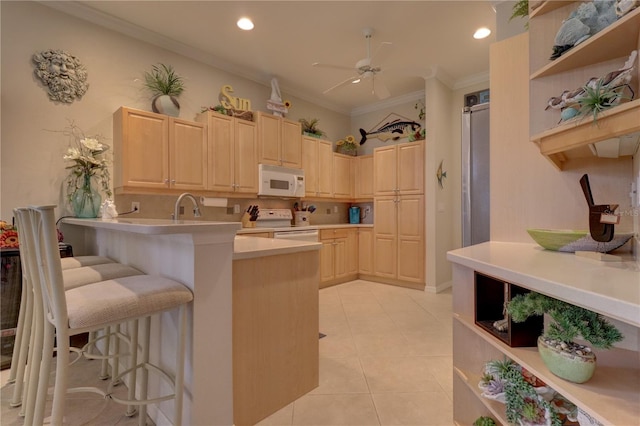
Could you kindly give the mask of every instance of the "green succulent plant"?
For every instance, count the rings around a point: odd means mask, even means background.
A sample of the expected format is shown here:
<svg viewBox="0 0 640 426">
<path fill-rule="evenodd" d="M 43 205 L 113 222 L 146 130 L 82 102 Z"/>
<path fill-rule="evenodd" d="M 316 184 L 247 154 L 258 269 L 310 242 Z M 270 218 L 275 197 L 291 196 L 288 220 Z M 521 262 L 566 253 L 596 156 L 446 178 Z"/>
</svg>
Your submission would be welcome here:
<svg viewBox="0 0 640 426">
<path fill-rule="evenodd" d="M 481 417 L 480 417 L 474 421 L 473 426 L 496 426 L 496 425 L 495 421 L 491 418 L 489 417 L 483 416 Z"/>
<path fill-rule="evenodd" d="M 602 84 L 602 80 L 598 80 L 595 86 L 587 85 L 583 87 L 584 91 L 584 94 L 578 101 L 580 108 L 577 114 L 583 116 L 589 115 L 593 117 L 593 121 L 597 122 L 598 114 L 616 105 L 624 98 L 623 93 L 625 86 L 618 86 L 613 88 L 609 88 Z"/>
<path fill-rule="evenodd" d="M 153 96 L 165 95 L 174 96 L 178 96 L 184 91 L 184 84 L 183 80 L 174 70 L 172 66 L 160 63 L 152 66 L 152 72 L 145 72 L 144 76 L 145 80 L 144 86 L 150 90 Z"/>
</svg>

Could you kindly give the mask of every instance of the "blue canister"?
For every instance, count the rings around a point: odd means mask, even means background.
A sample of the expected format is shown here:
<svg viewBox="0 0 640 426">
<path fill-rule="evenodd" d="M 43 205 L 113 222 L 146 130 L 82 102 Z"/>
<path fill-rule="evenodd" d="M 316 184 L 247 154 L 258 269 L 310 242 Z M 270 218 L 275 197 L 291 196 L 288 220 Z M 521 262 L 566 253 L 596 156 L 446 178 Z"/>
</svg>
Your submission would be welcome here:
<svg viewBox="0 0 640 426">
<path fill-rule="evenodd" d="M 360 207 L 353 206 L 355 207 L 350 207 L 349 212 L 349 222 L 352 224 L 359 224 L 360 222 Z"/>
</svg>

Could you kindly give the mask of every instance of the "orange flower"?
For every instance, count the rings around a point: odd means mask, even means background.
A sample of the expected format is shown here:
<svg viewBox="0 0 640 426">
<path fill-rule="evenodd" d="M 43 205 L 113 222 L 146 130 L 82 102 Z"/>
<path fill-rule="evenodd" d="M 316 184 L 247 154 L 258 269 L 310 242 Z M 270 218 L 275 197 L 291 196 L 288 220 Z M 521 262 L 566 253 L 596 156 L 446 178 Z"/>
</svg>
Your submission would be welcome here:
<svg viewBox="0 0 640 426">
<path fill-rule="evenodd" d="M 6 230 L 0 234 L 0 247 L 7 248 L 19 248 L 18 233 L 14 230 Z"/>
</svg>

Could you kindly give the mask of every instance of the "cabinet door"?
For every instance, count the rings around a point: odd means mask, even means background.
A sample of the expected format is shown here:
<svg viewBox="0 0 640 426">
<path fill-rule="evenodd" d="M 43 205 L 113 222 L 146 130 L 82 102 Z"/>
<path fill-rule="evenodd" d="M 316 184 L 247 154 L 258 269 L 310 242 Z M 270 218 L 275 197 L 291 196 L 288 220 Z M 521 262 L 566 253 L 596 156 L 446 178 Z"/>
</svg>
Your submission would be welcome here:
<svg viewBox="0 0 640 426">
<path fill-rule="evenodd" d="M 319 163 L 318 152 L 318 145 L 320 141 L 318 139 L 311 137 L 302 137 L 302 167 L 304 171 L 305 179 L 305 195 L 311 197 L 317 196 L 318 190 L 318 167 Z"/>
<path fill-rule="evenodd" d="M 257 194 L 258 190 L 258 170 L 257 147 L 257 127 L 254 122 L 238 119 L 234 119 L 235 123 L 234 174 L 235 191 L 242 193 L 250 193 Z"/>
<path fill-rule="evenodd" d="M 401 280 L 415 282 L 424 282 L 424 271 L 425 267 L 424 250 L 424 195 L 399 196 L 397 206 L 398 240 L 397 265 L 397 278 Z"/>
<path fill-rule="evenodd" d="M 280 160 L 281 155 L 280 152 L 281 128 L 280 117 L 275 116 L 263 113 L 258 113 L 258 131 L 259 135 L 258 142 L 259 148 L 258 146 L 259 163 L 277 165 L 281 165 Z"/>
<path fill-rule="evenodd" d="M 334 174 L 333 153 L 333 147 L 331 142 L 327 141 L 318 141 L 317 160 L 318 167 L 317 172 L 317 196 L 330 198 L 333 197 L 333 178 Z"/>
<path fill-rule="evenodd" d="M 234 186 L 234 129 L 233 118 L 219 114 L 208 114 L 208 133 L 209 137 L 208 144 L 208 182 L 207 189 L 217 191 L 229 192 L 233 191 Z"/>
<path fill-rule="evenodd" d="M 373 156 L 371 155 L 357 157 L 356 161 L 357 167 L 357 171 L 355 185 L 356 190 L 355 195 L 356 198 L 372 198 L 373 196 L 374 175 L 373 170 Z"/>
<path fill-rule="evenodd" d="M 170 170 L 170 188 L 189 190 L 204 190 L 207 182 L 207 146 L 206 127 L 203 123 L 198 123 L 170 117 L 169 122 L 170 160 L 169 164 Z"/>
<path fill-rule="evenodd" d="M 115 187 L 131 187 L 165 189 L 169 187 L 169 121 L 168 116 L 125 108 L 120 108 L 114 115 L 114 154 L 116 163 L 120 162 L 122 166 L 117 166 L 115 175 Z"/>
<path fill-rule="evenodd" d="M 334 277 L 334 263 L 335 265 L 334 257 L 335 259 L 334 239 L 327 239 L 321 241 L 322 245 L 320 252 L 320 281 L 324 282 L 332 280 Z"/>
<path fill-rule="evenodd" d="M 280 150 L 281 156 L 280 160 L 282 166 L 293 168 L 302 168 L 302 148 L 301 123 L 285 119 L 282 119 L 281 124 L 281 146 Z"/>
<path fill-rule="evenodd" d="M 376 148 L 374 151 L 374 192 L 376 196 L 395 195 L 397 189 L 397 151 L 396 146 L 390 146 L 386 147 Z"/>
<path fill-rule="evenodd" d="M 333 154 L 334 174 L 333 194 L 335 198 L 352 198 L 351 190 L 352 186 L 352 163 L 353 157 L 335 153 Z"/>
<path fill-rule="evenodd" d="M 390 278 L 396 278 L 397 266 L 397 205 L 395 197 L 380 197 L 375 199 L 374 204 L 375 217 L 374 220 L 374 274 L 377 275 Z"/>
<path fill-rule="evenodd" d="M 400 194 L 424 194 L 424 141 L 419 141 L 410 143 L 402 144 L 397 145 L 397 188 Z"/>
<path fill-rule="evenodd" d="M 373 274 L 373 229 L 358 228 L 358 272 L 362 274 Z"/>
<path fill-rule="evenodd" d="M 333 243 L 334 251 L 334 278 L 340 278 L 344 277 L 348 274 L 347 263 L 347 238 L 336 238 Z"/>
<path fill-rule="evenodd" d="M 345 245 L 346 271 L 346 275 L 354 275 L 358 273 L 358 264 L 359 254 L 358 249 L 359 245 L 358 236 L 358 230 L 355 228 L 348 230 Z"/>
</svg>

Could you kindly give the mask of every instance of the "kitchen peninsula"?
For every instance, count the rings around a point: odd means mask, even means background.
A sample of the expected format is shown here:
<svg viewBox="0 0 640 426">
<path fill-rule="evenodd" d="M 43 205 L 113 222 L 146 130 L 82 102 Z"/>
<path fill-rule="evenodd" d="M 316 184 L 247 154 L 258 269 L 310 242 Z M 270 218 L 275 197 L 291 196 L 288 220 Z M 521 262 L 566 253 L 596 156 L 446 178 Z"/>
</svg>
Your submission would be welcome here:
<svg viewBox="0 0 640 426">
<path fill-rule="evenodd" d="M 194 303 L 190 314 L 191 332 L 187 337 L 187 346 L 183 424 L 221 425 L 246 424 L 245 420 L 234 418 L 234 403 L 244 410 L 250 404 L 258 407 L 255 412 L 268 412 L 273 404 L 283 404 L 290 395 L 309 392 L 318 383 L 318 257 L 319 243 L 244 237 L 235 237 L 241 223 L 153 219 L 79 219 L 67 218 L 63 220 L 65 239 L 75 246 L 77 254 L 87 253 L 103 255 L 137 268 L 146 273 L 166 276 L 184 283 L 194 292 Z M 278 366 L 289 369 L 281 375 L 275 392 L 243 396 L 242 373 L 252 374 L 261 368 L 261 376 L 253 380 L 265 386 L 274 379 L 269 372 L 276 370 L 260 365 L 255 348 L 261 338 L 272 339 L 266 347 L 274 349 L 269 353 L 273 360 L 282 355 L 277 349 L 297 349 L 288 356 L 305 356 L 297 363 L 281 361 Z M 171 312 L 153 323 L 151 360 L 165 366 L 173 366 L 173 352 L 162 349 L 174 346 L 176 320 Z M 172 405 L 150 408 L 149 413 L 157 424 L 171 417 Z M 261 315 L 272 318 L 271 336 L 262 336 L 255 326 Z M 277 316 L 265 296 L 271 291 L 270 295 L 291 302 L 287 309 L 279 309 Z M 233 369 L 236 357 L 246 366 L 242 372 Z M 274 267 L 272 262 L 300 265 L 295 268 Z M 243 339 L 235 338 L 236 327 Z M 285 344 L 292 336 L 295 341 Z M 280 283 L 274 286 L 267 285 L 274 282 Z M 276 329 L 283 326 L 279 335 Z M 280 277 L 285 272 L 289 277 Z"/>
</svg>

